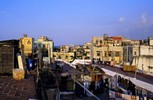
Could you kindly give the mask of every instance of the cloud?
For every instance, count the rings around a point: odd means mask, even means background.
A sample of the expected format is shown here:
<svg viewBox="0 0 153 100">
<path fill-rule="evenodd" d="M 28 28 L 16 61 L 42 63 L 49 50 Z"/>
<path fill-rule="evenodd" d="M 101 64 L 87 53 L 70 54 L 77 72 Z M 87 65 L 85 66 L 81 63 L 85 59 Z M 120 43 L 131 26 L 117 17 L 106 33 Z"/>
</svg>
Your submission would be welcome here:
<svg viewBox="0 0 153 100">
<path fill-rule="evenodd" d="M 140 22 L 144 24 L 145 25 L 152 25 L 153 23 L 153 16 L 149 16 L 148 14 L 144 13 L 140 16 Z"/>
<path fill-rule="evenodd" d="M 140 16 L 142 23 L 146 24 L 144 23 L 147 23 L 147 20 L 146 13 L 144 13 Z"/>
<path fill-rule="evenodd" d="M 119 22 L 124 22 L 125 21 L 125 17 L 120 17 L 119 20 Z"/>
</svg>

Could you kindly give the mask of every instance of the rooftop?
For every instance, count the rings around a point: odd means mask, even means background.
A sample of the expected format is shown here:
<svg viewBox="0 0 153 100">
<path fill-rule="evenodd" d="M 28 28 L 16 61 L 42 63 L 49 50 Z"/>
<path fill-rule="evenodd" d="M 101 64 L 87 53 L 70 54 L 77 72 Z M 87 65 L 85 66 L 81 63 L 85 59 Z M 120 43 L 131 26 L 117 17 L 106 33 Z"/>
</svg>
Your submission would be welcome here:
<svg viewBox="0 0 153 100">
<path fill-rule="evenodd" d="M 31 98 L 32 99 L 36 99 L 36 94 L 34 82 L 34 78 L 31 76 L 27 77 L 26 79 L 18 80 L 13 79 L 12 76 L 0 76 L 0 100 L 11 100 L 9 99 L 14 100 L 26 100 Z"/>
</svg>

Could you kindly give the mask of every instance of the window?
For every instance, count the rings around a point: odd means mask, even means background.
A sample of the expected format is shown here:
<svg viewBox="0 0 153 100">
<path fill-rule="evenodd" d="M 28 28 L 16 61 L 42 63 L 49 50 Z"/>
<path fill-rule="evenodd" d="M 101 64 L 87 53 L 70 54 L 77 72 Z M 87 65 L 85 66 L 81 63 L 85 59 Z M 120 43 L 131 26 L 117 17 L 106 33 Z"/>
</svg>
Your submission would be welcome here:
<svg viewBox="0 0 153 100">
<path fill-rule="evenodd" d="M 138 52 L 134 51 L 134 55 L 137 55 L 137 53 Z"/>
<path fill-rule="evenodd" d="M 100 40 L 100 46 L 102 46 L 102 40 Z"/>
<path fill-rule="evenodd" d="M 108 56 L 112 56 L 112 51 L 109 51 L 108 54 Z"/>
<path fill-rule="evenodd" d="M 65 56 L 66 59 L 68 59 L 68 56 Z"/>
<path fill-rule="evenodd" d="M 98 40 L 96 40 L 96 44 L 98 44 Z"/>
<path fill-rule="evenodd" d="M 86 46 L 86 49 L 90 49 L 90 47 L 88 46 Z"/>
<path fill-rule="evenodd" d="M 105 58 L 107 56 L 107 52 L 105 50 Z"/>
<path fill-rule="evenodd" d="M 119 52 L 115 52 L 115 56 L 118 57 L 119 57 L 120 53 Z"/>
<path fill-rule="evenodd" d="M 58 56 L 58 59 L 61 59 L 61 56 Z"/>
<path fill-rule="evenodd" d="M 100 56 L 100 51 L 97 51 L 97 56 Z"/>
<path fill-rule="evenodd" d="M 27 44 L 31 44 L 30 40 L 29 42 L 28 40 Z"/>
</svg>

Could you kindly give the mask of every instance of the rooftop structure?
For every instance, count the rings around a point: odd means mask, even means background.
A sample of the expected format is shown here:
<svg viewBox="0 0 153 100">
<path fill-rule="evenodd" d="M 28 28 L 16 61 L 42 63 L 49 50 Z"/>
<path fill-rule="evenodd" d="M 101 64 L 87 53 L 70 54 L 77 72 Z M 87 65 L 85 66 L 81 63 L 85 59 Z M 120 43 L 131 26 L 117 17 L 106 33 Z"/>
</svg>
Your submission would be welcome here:
<svg viewBox="0 0 153 100">
<path fill-rule="evenodd" d="M 23 35 L 25 36 L 19 39 L 19 48 L 21 48 L 21 53 L 23 49 L 23 51 L 25 56 L 28 56 L 28 54 L 32 54 L 34 51 L 34 38 L 30 37 L 27 37 L 27 35 Z"/>
</svg>

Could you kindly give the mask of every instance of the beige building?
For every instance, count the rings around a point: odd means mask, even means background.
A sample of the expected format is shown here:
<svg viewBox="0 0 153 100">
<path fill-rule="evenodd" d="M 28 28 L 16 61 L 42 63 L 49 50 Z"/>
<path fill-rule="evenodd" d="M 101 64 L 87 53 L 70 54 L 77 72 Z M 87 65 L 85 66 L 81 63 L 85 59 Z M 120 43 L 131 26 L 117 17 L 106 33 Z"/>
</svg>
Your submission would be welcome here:
<svg viewBox="0 0 153 100">
<path fill-rule="evenodd" d="M 83 48 L 86 55 L 85 54 L 85 59 L 91 59 L 91 44 L 92 43 L 88 42 L 84 44 Z"/>
<path fill-rule="evenodd" d="M 140 41 L 138 40 L 131 40 L 131 45 L 140 45 Z"/>
<path fill-rule="evenodd" d="M 72 52 L 66 52 L 68 53 L 64 52 L 53 52 L 53 56 L 55 60 L 57 59 L 61 59 L 65 61 L 69 62 L 73 61 L 74 53 Z"/>
<path fill-rule="evenodd" d="M 118 47 L 110 46 L 107 46 L 103 47 L 94 47 L 93 50 L 93 58 L 96 59 L 100 59 L 100 61 L 116 61 L 116 63 L 121 64 L 122 63 L 123 55 L 123 50 L 122 46 Z"/>
<path fill-rule="evenodd" d="M 87 42 L 89 43 L 85 43 L 83 46 L 79 45 L 63 45 L 60 47 L 60 51 L 58 52 L 54 52 L 54 58 L 56 59 L 60 59 L 70 62 L 74 60 L 75 59 L 84 59 L 89 60 L 91 57 L 91 51 L 90 46 L 91 48 L 91 43 Z"/>
<path fill-rule="evenodd" d="M 23 50 L 25 56 L 28 56 L 28 54 L 32 54 L 34 51 L 34 38 L 30 37 L 27 37 L 26 33 L 24 36 L 24 37 L 19 39 L 19 49 L 20 47 L 22 51 Z"/>
<path fill-rule="evenodd" d="M 99 36 L 94 36 L 92 39 L 92 45 L 96 47 L 102 47 L 104 44 L 103 40 L 104 42 L 104 40 L 102 36 L 100 37 L 101 36 L 97 37 Z"/>
<path fill-rule="evenodd" d="M 53 55 L 54 59 L 61 59 L 65 61 L 70 62 L 74 60 L 74 53 L 71 48 L 74 46 L 68 45 L 63 45 L 61 46 L 60 46 L 59 50 L 60 48 L 60 50 L 56 52 L 53 52 Z"/>
<path fill-rule="evenodd" d="M 123 55 L 123 51 L 122 42 L 123 38 L 120 36 L 118 36 L 108 37 L 105 33 L 103 37 L 93 37 L 92 40 L 92 45 L 91 49 L 93 57 L 91 57 L 91 58 L 97 59 L 101 61 L 116 61 L 116 63 L 120 64 L 122 63 Z"/>
<path fill-rule="evenodd" d="M 60 48 L 60 52 L 64 52 L 65 53 L 70 52 L 70 46 L 68 45 L 62 45 Z"/>
</svg>

